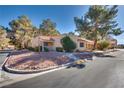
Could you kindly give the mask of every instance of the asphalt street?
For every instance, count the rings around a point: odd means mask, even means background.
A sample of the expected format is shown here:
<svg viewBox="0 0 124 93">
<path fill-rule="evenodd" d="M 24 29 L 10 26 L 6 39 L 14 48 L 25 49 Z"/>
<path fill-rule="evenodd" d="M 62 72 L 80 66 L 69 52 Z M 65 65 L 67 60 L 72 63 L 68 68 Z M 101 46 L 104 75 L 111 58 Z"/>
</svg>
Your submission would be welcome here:
<svg viewBox="0 0 124 93">
<path fill-rule="evenodd" d="M 0 53 L 0 66 L 1 66 L 8 54 L 9 53 L 5 52 L 7 53 L 4 52 Z"/>
<path fill-rule="evenodd" d="M 13 84 L 6 86 L 3 87 L 12 88 L 100 88 L 113 87 L 117 88 L 120 87 L 124 87 L 124 50 L 120 50 L 122 51 L 113 52 L 102 57 L 96 57 L 92 62 L 88 62 L 84 63 L 85 64 L 80 67 L 72 67 L 59 70 L 42 75 L 29 79 L 27 79 L 23 81 L 17 82 Z"/>
</svg>

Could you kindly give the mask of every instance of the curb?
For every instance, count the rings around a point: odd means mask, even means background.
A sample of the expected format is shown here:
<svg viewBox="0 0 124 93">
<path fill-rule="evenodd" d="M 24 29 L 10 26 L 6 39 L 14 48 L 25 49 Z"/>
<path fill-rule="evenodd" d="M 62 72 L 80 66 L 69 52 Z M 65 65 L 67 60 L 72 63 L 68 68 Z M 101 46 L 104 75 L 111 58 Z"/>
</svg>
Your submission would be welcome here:
<svg viewBox="0 0 124 93">
<path fill-rule="evenodd" d="M 33 78 L 37 76 L 46 74 L 51 72 L 60 70 L 66 68 L 64 67 L 59 67 L 61 68 L 50 69 L 52 70 L 45 71 L 38 73 L 31 73 L 34 75 L 30 75 L 29 73 L 29 76 L 20 78 L 18 77 L 14 79 L 11 79 L 11 81 L 3 83 L 4 84 L 0 84 L 0 87 L 4 87 L 8 85 L 10 85 L 14 83 L 16 83 L 20 81 L 22 81 L 28 79 Z"/>
<path fill-rule="evenodd" d="M 3 66 L 5 71 L 7 71 L 11 73 L 22 74 L 31 74 L 35 73 L 42 72 L 54 69 L 62 67 L 67 66 L 72 63 L 66 63 L 68 64 L 64 64 L 59 66 L 52 66 L 48 68 L 41 69 L 37 70 L 18 70 L 10 68 L 7 67 L 5 63 L 4 66 Z"/>
<path fill-rule="evenodd" d="M 6 66 L 6 63 L 11 56 L 11 55 L 12 51 L 6 59 L 2 66 L 2 69 L 8 72 L 18 74 L 30 74 L 42 72 L 54 69 L 67 66 L 75 62 L 76 61 L 68 63 L 56 66 L 51 66 L 47 68 L 40 69 L 36 70 L 21 70 L 10 68 L 9 68 L 7 64 Z"/>
</svg>

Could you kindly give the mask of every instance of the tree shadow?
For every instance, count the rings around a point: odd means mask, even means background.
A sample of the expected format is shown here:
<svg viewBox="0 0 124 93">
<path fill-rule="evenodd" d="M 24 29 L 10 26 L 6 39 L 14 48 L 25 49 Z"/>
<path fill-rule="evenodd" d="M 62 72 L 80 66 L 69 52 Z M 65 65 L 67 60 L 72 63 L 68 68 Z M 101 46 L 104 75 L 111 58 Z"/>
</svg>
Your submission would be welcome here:
<svg viewBox="0 0 124 93">
<path fill-rule="evenodd" d="M 94 53 L 94 56 L 99 57 L 104 57 L 102 58 L 107 57 L 113 58 L 117 57 L 112 55 L 100 53 Z"/>
<path fill-rule="evenodd" d="M 75 64 L 73 63 L 69 65 L 65 68 L 67 69 L 72 68 L 82 69 L 86 66 L 83 64 Z"/>
</svg>

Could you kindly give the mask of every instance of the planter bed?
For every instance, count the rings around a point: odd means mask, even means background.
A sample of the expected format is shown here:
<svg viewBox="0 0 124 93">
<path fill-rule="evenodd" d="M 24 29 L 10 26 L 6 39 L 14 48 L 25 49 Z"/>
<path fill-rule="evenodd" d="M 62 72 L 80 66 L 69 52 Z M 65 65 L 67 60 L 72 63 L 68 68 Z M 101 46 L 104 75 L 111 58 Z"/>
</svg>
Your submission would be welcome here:
<svg viewBox="0 0 124 93">
<path fill-rule="evenodd" d="M 43 52 L 39 53 L 31 52 L 27 50 L 23 51 L 17 51 L 13 52 L 8 60 L 5 64 L 4 66 L 5 70 L 10 71 L 8 72 L 19 73 L 30 73 L 43 71 L 51 69 L 56 68 L 65 64 L 67 64 L 74 61 L 74 60 L 70 58 L 67 56 L 65 56 L 65 53 L 53 52 Z"/>
</svg>

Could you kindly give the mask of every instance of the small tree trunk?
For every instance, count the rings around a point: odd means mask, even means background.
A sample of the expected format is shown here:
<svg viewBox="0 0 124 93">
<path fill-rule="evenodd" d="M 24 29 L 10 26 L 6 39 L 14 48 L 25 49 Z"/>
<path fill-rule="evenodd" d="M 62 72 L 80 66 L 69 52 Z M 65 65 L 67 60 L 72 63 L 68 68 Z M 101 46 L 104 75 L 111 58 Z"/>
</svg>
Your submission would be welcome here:
<svg viewBox="0 0 124 93">
<path fill-rule="evenodd" d="M 94 40 L 93 50 L 95 50 L 97 47 L 97 39 Z"/>
</svg>

